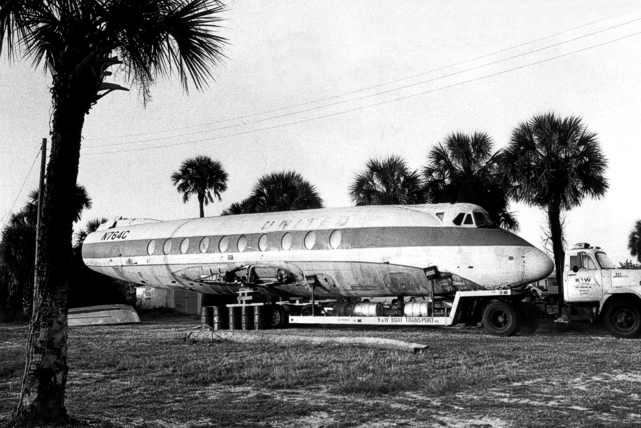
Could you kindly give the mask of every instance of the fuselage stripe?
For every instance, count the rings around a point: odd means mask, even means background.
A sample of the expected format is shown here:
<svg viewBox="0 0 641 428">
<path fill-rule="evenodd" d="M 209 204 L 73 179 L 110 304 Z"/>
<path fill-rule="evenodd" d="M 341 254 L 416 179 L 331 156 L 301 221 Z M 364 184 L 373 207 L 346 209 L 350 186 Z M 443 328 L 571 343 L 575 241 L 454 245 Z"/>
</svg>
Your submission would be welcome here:
<svg viewBox="0 0 641 428">
<path fill-rule="evenodd" d="M 262 247 L 266 252 L 302 250 L 310 251 L 335 249 L 330 243 L 333 230 L 315 230 L 315 245 L 308 250 L 305 245 L 305 238 L 310 230 L 282 231 L 228 235 L 215 235 L 158 237 L 154 239 L 136 239 L 135 227 L 132 227 L 130 233 L 110 236 L 122 236 L 122 239 L 109 239 L 83 245 L 83 258 L 133 257 L 150 255 L 148 250 L 150 241 L 155 241 L 153 255 L 161 255 L 202 254 L 201 240 L 209 237 L 209 244 L 203 253 L 222 253 L 261 252 Z M 455 227 L 378 227 L 374 228 L 356 228 L 340 229 L 340 240 L 337 248 L 348 249 L 407 247 L 428 247 L 457 246 L 465 247 L 516 246 L 531 246 L 525 240 L 502 229 L 494 228 L 481 229 L 477 228 Z M 291 244 L 288 250 L 283 250 L 283 241 L 286 234 L 291 234 Z M 259 240 L 264 234 L 268 240 L 266 246 L 259 247 Z M 221 251 L 220 241 L 224 238 L 228 241 L 225 251 Z M 239 251 L 238 244 L 239 240 L 244 247 L 244 251 Z M 171 238 L 171 245 L 164 244 Z M 190 239 L 182 245 L 185 238 Z M 163 249 L 170 249 L 166 254 Z M 335 238 L 331 244 L 336 244 Z"/>
</svg>

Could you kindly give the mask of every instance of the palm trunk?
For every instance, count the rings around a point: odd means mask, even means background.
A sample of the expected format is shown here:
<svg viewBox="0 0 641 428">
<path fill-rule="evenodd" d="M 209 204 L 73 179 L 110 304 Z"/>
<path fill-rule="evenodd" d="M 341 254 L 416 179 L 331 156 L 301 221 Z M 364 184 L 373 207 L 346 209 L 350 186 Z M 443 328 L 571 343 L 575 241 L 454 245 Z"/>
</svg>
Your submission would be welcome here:
<svg viewBox="0 0 641 428">
<path fill-rule="evenodd" d="M 548 218 L 553 249 L 556 272 L 556 276 L 559 293 L 559 305 L 562 305 L 563 301 L 563 273 L 564 259 L 563 236 L 563 230 L 560 218 L 561 213 L 560 204 L 558 201 L 553 201 L 548 206 Z"/>
<path fill-rule="evenodd" d="M 200 211 L 200 218 L 204 218 L 204 198 L 205 196 L 199 193 L 198 196 L 199 205 Z"/>
<path fill-rule="evenodd" d="M 21 396 L 14 417 L 42 423 L 54 423 L 68 420 L 65 404 L 65 391 L 68 371 L 67 358 L 67 306 L 68 274 L 71 264 L 72 234 L 73 218 L 71 214 L 72 200 L 75 189 L 79 163 L 81 134 L 88 105 L 80 94 L 62 86 L 61 79 L 54 78 L 53 96 L 54 108 L 52 127 L 52 151 L 47 170 L 42 219 L 38 240 L 38 262 L 35 276 L 33 313 L 30 328 L 27 358 Z"/>
</svg>

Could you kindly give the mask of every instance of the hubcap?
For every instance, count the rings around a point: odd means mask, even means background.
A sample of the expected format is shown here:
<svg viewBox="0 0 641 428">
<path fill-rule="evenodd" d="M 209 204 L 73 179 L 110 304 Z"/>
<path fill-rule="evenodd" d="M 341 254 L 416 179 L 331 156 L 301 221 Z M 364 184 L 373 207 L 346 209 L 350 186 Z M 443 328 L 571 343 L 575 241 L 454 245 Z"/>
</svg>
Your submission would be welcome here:
<svg viewBox="0 0 641 428">
<path fill-rule="evenodd" d="M 628 330 L 632 329 L 635 325 L 637 320 L 634 314 L 630 310 L 626 309 L 621 309 L 614 313 L 613 317 L 614 323 L 619 329 L 624 330 Z"/>
<path fill-rule="evenodd" d="M 508 321 L 508 315 L 503 311 L 496 311 L 492 316 L 491 320 L 493 325 L 498 328 L 503 328 L 507 325 Z"/>
<path fill-rule="evenodd" d="M 281 319 L 281 316 L 279 311 L 275 309 L 273 311 L 272 309 L 271 320 L 271 325 L 274 326 L 279 324 Z"/>
</svg>

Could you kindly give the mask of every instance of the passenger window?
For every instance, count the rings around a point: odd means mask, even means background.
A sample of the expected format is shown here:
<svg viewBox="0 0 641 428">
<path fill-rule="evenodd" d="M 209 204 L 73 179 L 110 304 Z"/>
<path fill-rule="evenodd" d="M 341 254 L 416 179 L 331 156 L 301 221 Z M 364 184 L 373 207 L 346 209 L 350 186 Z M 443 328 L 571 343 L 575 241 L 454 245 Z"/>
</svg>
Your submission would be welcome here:
<svg viewBox="0 0 641 428">
<path fill-rule="evenodd" d="M 220 252 L 226 252 L 228 248 L 229 244 L 229 237 L 225 236 L 220 239 L 218 247 Z"/>
<path fill-rule="evenodd" d="M 465 217 L 465 219 L 464 224 L 469 225 L 473 225 L 474 223 L 470 214 L 467 214 Z"/>
<path fill-rule="evenodd" d="M 172 241 L 171 239 L 167 239 L 164 244 L 163 248 L 164 254 L 169 254 L 171 250 L 172 245 Z"/>
<path fill-rule="evenodd" d="M 267 236 L 266 234 L 262 234 L 259 239 L 258 245 L 260 250 L 261 251 L 265 251 L 267 248 Z"/>
<path fill-rule="evenodd" d="M 243 252 L 244 252 L 247 247 L 248 243 L 248 240 L 246 236 L 244 235 L 243 235 L 238 239 L 237 244 L 238 251 Z"/>
<path fill-rule="evenodd" d="M 187 253 L 189 246 L 189 238 L 184 238 L 182 242 L 181 241 L 180 250 L 182 254 L 183 254 Z"/>
<path fill-rule="evenodd" d="M 444 212 L 438 212 L 440 213 L 436 213 L 437 218 L 442 222 L 443 222 L 444 216 Z"/>
<path fill-rule="evenodd" d="M 458 226 L 462 224 L 463 220 L 463 219 L 465 215 L 464 213 L 459 213 L 455 218 L 453 221 L 454 224 Z"/>
<path fill-rule="evenodd" d="M 281 242 L 281 246 L 283 250 L 287 251 L 291 248 L 292 242 L 292 237 L 291 233 L 287 232 L 282 238 Z"/>
</svg>

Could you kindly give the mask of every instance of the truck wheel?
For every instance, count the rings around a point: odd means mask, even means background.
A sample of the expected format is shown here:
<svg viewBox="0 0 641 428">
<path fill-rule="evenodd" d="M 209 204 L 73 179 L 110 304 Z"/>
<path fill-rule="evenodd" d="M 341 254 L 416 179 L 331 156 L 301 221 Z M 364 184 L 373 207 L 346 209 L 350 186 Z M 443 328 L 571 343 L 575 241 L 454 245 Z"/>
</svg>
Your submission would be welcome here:
<svg viewBox="0 0 641 428">
<path fill-rule="evenodd" d="M 641 335 L 641 311 L 637 305 L 621 301 L 608 305 L 604 311 L 603 318 L 604 323 L 613 336 L 621 338 L 635 338 Z"/>
<path fill-rule="evenodd" d="M 285 327 L 287 320 L 287 313 L 281 305 L 271 305 L 269 315 L 269 328 L 281 328 Z"/>
<path fill-rule="evenodd" d="M 483 328 L 490 334 L 500 336 L 511 336 L 517 333 L 521 325 L 521 316 L 520 311 L 511 304 L 503 301 L 490 303 L 485 309 L 483 313 Z"/>
<path fill-rule="evenodd" d="M 539 309 L 533 304 L 528 302 L 524 302 L 520 304 L 522 312 L 521 327 L 518 332 L 518 334 L 523 335 L 527 335 L 532 334 L 538 329 L 540 321 L 537 313 Z"/>
</svg>

